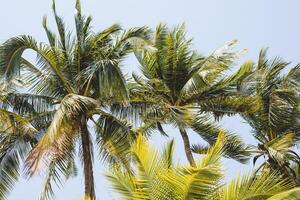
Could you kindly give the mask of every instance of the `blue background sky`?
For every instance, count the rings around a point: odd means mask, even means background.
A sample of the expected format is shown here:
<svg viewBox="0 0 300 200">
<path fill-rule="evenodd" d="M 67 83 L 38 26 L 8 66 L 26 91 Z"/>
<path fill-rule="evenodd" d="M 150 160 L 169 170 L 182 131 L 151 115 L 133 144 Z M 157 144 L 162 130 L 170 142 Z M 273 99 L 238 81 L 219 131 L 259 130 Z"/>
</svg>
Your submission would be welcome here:
<svg viewBox="0 0 300 200">
<path fill-rule="evenodd" d="M 111 0 L 107 1 L 95 0 L 82 0 L 82 4 L 84 13 L 93 15 L 93 31 L 97 31 L 114 23 L 119 23 L 125 27 L 148 25 L 153 28 L 160 22 L 165 22 L 172 26 L 185 22 L 189 36 L 194 38 L 194 48 L 203 54 L 207 54 L 231 40 L 236 39 L 240 41 L 239 48 L 248 48 L 248 53 L 241 57 L 241 61 L 249 59 L 256 59 L 260 48 L 265 47 L 270 47 L 269 56 L 280 56 L 287 60 L 292 62 L 292 65 L 300 62 L 299 48 L 300 44 L 300 28 L 299 17 L 300 0 L 294 0 L 210 0 L 153 0 L 149 1 L 139 0 Z M 51 5 L 51 0 L 28 0 L 24 1 L 16 0 L 2 0 L 0 4 L 0 42 L 3 42 L 10 37 L 22 34 L 30 34 L 40 41 L 47 41 L 41 25 L 43 16 L 48 14 L 50 23 L 52 22 Z M 23 179 L 17 184 L 15 189 L 7 199 L 11 200 L 33 200 L 38 198 L 42 182 L 40 177 L 36 177 L 28 181 Z M 80 170 L 79 176 L 67 182 L 62 190 L 56 189 L 56 200 L 76 200 L 83 196 L 83 181 Z M 241 135 L 247 143 L 254 143 L 250 128 L 238 117 L 232 117 L 222 120 L 222 125 Z M 95 166 L 96 192 L 99 199 L 114 199 L 102 174 L 105 170 L 104 166 L 96 162 Z M 73 29 L 74 0 L 57 0 L 57 10 L 63 16 L 70 29 Z M 252 168 L 251 164 L 242 166 L 234 161 L 224 160 L 228 179 Z M 167 130 L 176 141 L 176 155 L 181 162 L 186 162 L 178 131 L 168 126 Z M 124 65 L 124 70 L 128 72 L 137 71 L 137 63 L 131 57 Z M 157 147 L 167 139 L 156 136 L 151 140 Z M 191 143 L 197 143 L 200 139 L 191 133 Z"/>
</svg>

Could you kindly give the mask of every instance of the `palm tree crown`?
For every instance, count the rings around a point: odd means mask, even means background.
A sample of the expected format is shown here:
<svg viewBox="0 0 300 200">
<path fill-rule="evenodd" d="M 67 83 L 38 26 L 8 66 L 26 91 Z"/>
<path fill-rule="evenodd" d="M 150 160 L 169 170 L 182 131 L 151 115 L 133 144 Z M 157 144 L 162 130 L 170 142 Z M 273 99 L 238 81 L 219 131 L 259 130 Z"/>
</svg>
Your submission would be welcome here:
<svg viewBox="0 0 300 200">
<path fill-rule="evenodd" d="M 198 133 L 206 141 L 211 145 L 215 142 L 219 131 L 219 126 L 211 120 L 210 111 L 217 117 L 226 114 L 230 115 L 239 112 L 244 112 L 247 107 L 243 102 L 247 101 L 247 97 L 242 97 L 237 95 L 234 85 L 239 78 L 248 71 L 248 66 L 244 66 L 235 74 L 228 76 L 224 76 L 223 72 L 229 69 L 235 58 L 239 53 L 228 50 L 234 43 L 229 43 L 224 47 L 215 51 L 212 55 L 205 57 L 198 54 L 194 51 L 190 51 L 191 41 L 186 39 L 183 25 L 178 27 L 173 30 L 169 30 L 166 26 L 161 24 L 157 28 L 151 39 L 154 48 L 148 48 L 139 51 L 135 51 L 143 76 L 133 75 L 134 81 L 129 85 L 131 104 L 131 109 L 114 109 L 124 116 L 128 117 L 136 108 L 141 117 L 146 125 L 156 122 L 156 127 L 164 134 L 161 124 L 171 124 L 178 128 L 183 139 L 187 158 L 190 164 L 194 166 L 195 162 L 191 150 L 191 145 L 186 130 L 187 128 L 191 128 Z M 247 148 L 238 136 L 227 133 L 227 155 L 244 163 L 247 159 Z M 204 153 L 204 149 L 199 146 L 195 146 L 195 151 Z"/>
<path fill-rule="evenodd" d="M 283 74 L 283 70 L 287 68 L 289 63 L 286 62 L 279 58 L 271 59 L 266 58 L 267 49 L 262 49 L 259 56 L 257 64 L 253 63 L 251 73 L 244 77 L 239 84 L 239 92 L 245 94 L 252 95 L 255 99 L 253 104 L 255 112 L 241 114 L 244 118 L 254 130 L 254 137 L 258 140 L 257 153 L 254 159 L 254 164 L 259 157 L 264 156 L 266 160 L 261 167 L 276 170 L 281 169 L 282 174 L 293 179 L 297 182 L 300 180 L 295 180 L 295 176 L 297 172 L 293 170 L 296 164 L 299 168 L 300 158 L 292 149 L 299 141 L 300 127 L 299 114 L 299 66 L 293 67 L 287 74 Z"/>
<path fill-rule="evenodd" d="M 53 12 L 58 32 L 58 36 L 47 27 L 47 17 L 43 21 L 43 26 L 48 38 L 48 44 L 36 42 L 33 37 L 24 35 L 9 39 L 0 47 L 0 71 L 3 79 L 10 80 L 16 77 L 22 77 L 28 85 L 29 97 L 37 100 L 34 106 L 39 108 L 33 115 L 30 122 L 38 126 L 35 138 L 40 141 L 29 154 L 25 162 L 27 174 L 30 176 L 42 170 L 46 171 L 47 177 L 41 199 L 48 198 L 53 194 L 51 183 L 53 179 L 58 183 L 61 175 L 69 178 L 75 171 L 74 161 L 77 141 L 79 146 L 81 159 L 83 164 L 85 180 L 85 195 L 91 199 L 95 199 L 93 172 L 93 147 L 92 138 L 88 129 L 88 121 L 93 121 L 97 128 L 97 143 L 104 148 L 109 145 L 104 145 L 114 133 L 123 135 L 122 146 L 127 145 L 130 130 L 126 124 L 107 112 L 105 108 L 114 101 L 126 105 L 128 101 L 128 94 L 124 76 L 120 69 L 120 64 L 123 58 L 131 52 L 135 46 L 140 46 L 148 37 L 148 29 L 144 27 L 131 29 L 124 31 L 116 24 L 100 32 L 96 33 L 91 31 L 91 24 L 92 18 L 83 16 L 81 12 L 80 0 L 77 0 L 75 19 L 76 31 L 74 37 L 65 27 L 63 20 L 56 12 L 55 1 L 53 1 Z M 22 56 L 24 51 L 29 49 L 35 51 L 37 55 L 37 62 L 33 63 Z M 114 130 L 108 128 L 114 121 Z M 102 151 L 107 158 L 109 150 Z M 94 115 L 98 116 L 97 120 L 92 119 Z"/>
</svg>

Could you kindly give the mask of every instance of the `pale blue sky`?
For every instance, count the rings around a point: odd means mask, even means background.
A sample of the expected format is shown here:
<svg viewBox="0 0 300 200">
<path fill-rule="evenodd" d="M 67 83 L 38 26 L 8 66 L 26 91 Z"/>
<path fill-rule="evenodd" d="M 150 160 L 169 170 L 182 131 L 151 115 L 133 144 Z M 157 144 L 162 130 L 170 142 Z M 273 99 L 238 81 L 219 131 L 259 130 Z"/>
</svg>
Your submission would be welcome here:
<svg viewBox="0 0 300 200">
<path fill-rule="evenodd" d="M 147 25 L 154 28 L 159 22 L 165 22 L 172 26 L 185 21 L 189 36 L 194 37 L 194 46 L 200 53 L 207 54 L 232 39 L 240 40 L 239 48 L 247 48 L 249 52 L 240 59 L 256 59 L 260 48 L 265 47 L 270 47 L 269 56 L 281 56 L 294 64 L 300 62 L 299 48 L 300 42 L 300 29 L 299 16 L 300 0 L 294 0 L 194 0 L 153 0 L 149 1 L 139 0 L 112 0 L 108 1 L 94 0 L 81 0 L 84 12 L 93 16 L 93 22 L 94 32 L 115 23 L 119 23 L 126 27 Z M 40 41 L 45 41 L 45 35 L 41 27 L 42 17 L 47 13 L 51 22 L 51 0 L 28 0 L 24 1 L 16 0 L 2 0 L 0 4 L 0 42 L 3 42 L 10 37 L 21 34 L 30 34 Z M 33 200 L 38 199 L 42 181 L 37 177 L 29 181 L 21 180 L 8 198 L 10 200 Z M 79 177 L 67 182 L 62 190 L 56 189 L 56 200 L 76 200 L 83 196 L 83 181 L 80 170 Z M 239 134 L 249 143 L 254 142 L 248 126 L 238 117 L 223 119 L 222 124 Z M 101 164 L 95 163 L 96 192 L 99 199 L 113 199 L 112 192 L 108 187 L 102 175 L 105 169 Z M 69 27 L 73 28 L 74 0 L 57 0 L 57 8 L 59 13 L 63 15 Z M 228 174 L 227 178 L 233 177 L 239 173 L 250 169 L 252 165 L 241 165 L 233 161 L 225 160 L 225 169 Z M 176 153 L 181 161 L 186 162 L 182 148 L 182 143 L 178 135 L 178 131 L 167 126 L 167 131 L 171 132 L 171 137 L 175 137 L 177 146 Z M 126 62 L 125 70 L 129 72 L 137 70 L 137 63 L 131 59 Z M 166 139 L 157 136 L 151 141 L 158 146 Z M 195 143 L 200 139 L 192 134 L 191 141 Z"/>
</svg>

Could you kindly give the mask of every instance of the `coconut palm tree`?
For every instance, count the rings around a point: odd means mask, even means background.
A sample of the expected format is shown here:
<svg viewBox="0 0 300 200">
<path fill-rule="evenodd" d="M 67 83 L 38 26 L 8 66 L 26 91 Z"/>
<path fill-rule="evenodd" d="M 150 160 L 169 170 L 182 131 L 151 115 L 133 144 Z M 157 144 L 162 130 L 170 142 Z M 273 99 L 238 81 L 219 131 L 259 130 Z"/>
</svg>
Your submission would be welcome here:
<svg viewBox="0 0 300 200">
<path fill-rule="evenodd" d="M 131 154 L 133 161 L 132 165 L 135 170 L 133 173 L 124 172 L 118 168 L 113 169 L 106 175 L 112 186 L 112 187 L 122 199 L 128 199 L 132 200 L 141 199 L 153 199 L 158 200 L 162 199 L 167 200 L 180 199 L 226 200 L 259 199 L 263 200 L 270 199 L 276 200 L 291 199 L 297 200 L 300 196 L 300 188 L 288 191 L 295 185 L 288 180 L 283 179 L 275 173 L 258 176 L 254 174 L 243 176 L 233 180 L 228 184 L 224 185 L 222 181 L 223 177 L 221 166 L 220 158 L 225 149 L 224 147 L 225 137 L 224 133 L 220 133 L 216 143 L 208 150 L 204 156 L 194 167 L 190 166 L 173 165 L 173 157 L 174 141 L 169 142 L 161 154 L 150 145 L 146 141 L 143 137 L 139 137 L 132 147 Z"/>
<path fill-rule="evenodd" d="M 299 107 L 299 80 L 300 74 L 299 65 L 289 70 L 287 74 L 282 73 L 288 68 L 288 63 L 279 58 L 269 59 L 266 58 L 267 49 L 262 49 L 259 55 L 257 64 L 252 63 L 252 72 L 239 81 L 238 87 L 239 93 L 251 95 L 255 98 L 255 112 L 241 114 L 253 129 L 253 133 L 258 142 L 257 150 L 254 159 L 254 165 L 258 158 L 262 157 L 266 158 L 260 168 L 272 170 L 280 170 L 283 175 L 290 178 L 300 184 L 296 177 L 297 171 L 294 171 L 294 165 L 300 165 L 300 158 L 293 149 L 298 142 L 300 134 Z"/>
<path fill-rule="evenodd" d="M 54 193 L 51 185 L 53 181 L 59 184 L 62 175 L 67 178 L 76 172 L 75 163 L 76 145 L 79 145 L 79 153 L 82 163 L 84 172 L 85 196 L 92 200 L 96 199 L 95 194 L 93 172 L 93 138 L 88 128 L 88 123 L 93 123 L 97 129 L 96 142 L 104 159 L 115 162 L 118 148 L 129 147 L 132 130 L 128 123 L 110 114 L 107 108 L 110 104 L 117 102 L 123 105 L 128 105 L 128 93 L 125 82 L 125 78 L 120 68 L 120 64 L 125 56 L 132 52 L 133 47 L 141 47 L 144 40 L 148 38 L 148 29 L 144 27 L 130 29 L 126 31 L 116 24 L 98 33 L 91 32 L 91 24 L 92 18 L 83 16 L 81 12 L 80 0 L 76 0 L 75 20 L 76 30 L 74 35 L 66 29 L 63 20 L 56 12 L 55 1 L 53 1 L 53 12 L 58 32 L 58 36 L 47 27 L 47 17 L 42 20 L 49 44 L 39 43 L 31 36 L 23 35 L 9 39 L 0 47 L 0 74 L 3 79 L 10 80 L 16 77 L 21 77 L 28 85 L 29 97 L 36 100 L 35 96 L 44 96 L 49 102 L 37 102 L 33 105 L 44 112 L 37 116 L 35 121 L 39 121 L 41 126 L 36 134 L 38 142 L 30 152 L 25 161 L 26 171 L 29 177 L 38 173 L 46 173 L 44 188 L 41 195 L 41 199 L 49 199 Z M 31 50 L 37 53 L 37 63 L 32 62 L 23 56 L 23 51 Z M 113 136 L 120 139 L 110 140 Z"/>
<path fill-rule="evenodd" d="M 131 103 L 131 107 L 119 109 L 117 105 L 111 110 L 124 117 L 139 116 L 143 119 L 144 124 L 157 122 L 156 128 L 162 133 L 165 134 L 162 128 L 162 124 L 171 124 L 178 128 L 183 140 L 186 156 L 191 166 L 195 166 L 195 162 L 192 154 L 192 149 L 187 132 L 188 127 L 192 129 L 200 135 L 208 144 L 212 145 L 216 140 L 220 128 L 211 118 L 210 112 L 214 111 L 214 116 L 219 117 L 225 114 L 230 115 L 240 112 L 244 112 L 249 111 L 247 105 L 242 103 L 250 99 L 246 97 L 242 97 L 235 94 L 235 90 L 233 86 L 240 77 L 249 70 L 247 64 L 235 73 L 229 76 L 224 76 L 225 71 L 230 68 L 234 60 L 241 52 L 234 52 L 230 49 L 236 41 L 232 42 L 217 50 L 212 55 L 205 57 L 191 50 L 191 40 L 186 39 L 185 34 L 184 25 L 178 27 L 173 30 L 169 30 L 165 25 L 161 24 L 157 28 L 151 39 L 153 47 L 134 52 L 139 62 L 142 76 L 133 74 L 133 80 L 129 85 Z M 247 148 L 238 136 L 228 133 L 230 136 L 227 147 L 227 155 L 242 162 L 247 161 Z M 207 147 L 197 145 L 194 149 L 198 152 L 204 152 Z"/>
</svg>

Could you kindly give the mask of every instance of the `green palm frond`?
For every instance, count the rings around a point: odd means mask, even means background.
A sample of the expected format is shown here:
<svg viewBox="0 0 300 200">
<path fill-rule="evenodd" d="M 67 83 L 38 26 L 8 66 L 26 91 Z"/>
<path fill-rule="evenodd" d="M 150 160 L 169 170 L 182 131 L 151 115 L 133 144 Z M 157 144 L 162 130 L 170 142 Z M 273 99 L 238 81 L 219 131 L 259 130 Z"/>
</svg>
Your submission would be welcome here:
<svg viewBox="0 0 300 200">
<path fill-rule="evenodd" d="M 19 162 L 17 159 L 17 155 L 14 155 L 14 157 L 6 158 L 6 162 L 1 161 L 0 167 L 1 165 L 0 176 L 0 197 L 1 199 L 5 199 L 5 198 L 10 191 L 12 190 L 15 183 L 16 182 L 17 182 L 19 175 Z"/>
<path fill-rule="evenodd" d="M 59 84 L 61 83 L 58 78 L 58 77 L 53 74 L 52 69 L 51 71 L 48 66 L 41 57 L 37 65 L 38 66 L 36 66 L 24 58 L 22 58 L 21 61 L 21 69 L 23 69 L 22 74 L 24 78 L 24 80 L 28 86 L 28 92 L 30 92 L 34 94 L 37 94 L 55 98 L 63 97 L 65 94 L 65 89 Z"/>
<path fill-rule="evenodd" d="M 230 69 L 235 59 L 239 56 L 241 52 L 233 51 L 233 48 L 238 41 L 234 40 L 226 44 L 222 47 L 216 50 L 210 55 L 204 58 L 200 59 L 200 62 L 192 68 L 190 75 L 190 79 L 187 83 L 185 87 L 193 86 L 193 87 L 198 89 L 198 92 L 201 88 L 202 90 L 212 85 L 218 84 L 218 81 L 223 80 L 221 79 L 228 80 L 230 78 L 224 79 L 224 72 Z M 237 74 L 238 75 L 243 71 L 239 70 Z M 231 77 L 236 77 L 235 75 Z"/>
<path fill-rule="evenodd" d="M 36 143 L 36 139 L 29 135 L 18 133 L 9 134 L 5 132 L 0 131 L 0 199 L 4 199 L 7 195 L 13 188 L 15 182 L 17 182 L 20 175 L 20 168 L 21 164 L 24 160 L 27 153 L 31 150 L 33 145 Z"/>
<path fill-rule="evenodd" d="M 27 49 L 30 49 L 37 52 L 38 56 L 38 65 L 42 66 L 42 68 L 48 68 L 48 71 L 51 71 L 53 75 L 57 76 L 57 78 L 68 92 L 72 92 L 73 91 L 68 81 L 64 77 L 60 70 L 59 70 L 57 53 L 53 52 L 48 46 L 44 45 L 40 45 L 30 36 L 21 35 L 21 36 L 12 38 L 7 41 L 1 46 L 0 51 L 0 59 L 1 57 L 0 66 L 0 71 L 3 76 L 4 74 L 6 78 L 9 79 L 13 78 L 14 76 L 18 76 L 20 75 L 22 56 L 23 52 Z"/>
<path fill-rule="evenodd" d="M 218 97 L 208 97 L 199 101 L 199 105 L 202 111 L 209 112 L 213 113 L 215 119 L 217 119 L 217 120 L 225 115 L 230 116 L 231 116 L 237 113 L 243 114 L 244 113 L 251 113 L 255 112 L 258 106 L 256 106 L 257 103 L 255 97 L 249 96 L 234 95 L 226 96 L 219 95 Z"/>
<path fill-rule="evenodd" d="M 127 122 L 116 117 L 110 114 L 102 112 L 97 121 L 91 120 L 95 123 L 96 137 L 96 141 L 99 148 L 100 158 L 104 161 L 106 161 L 109 165 L 113 166 L 117 166 L 121 168 L 123 167 L 127 170 L 131 171 L 129 164 L 128 154 L 131 147 L 131 143 L 135 140 L 136 135 L 132 128 L 132 125 Z"/>
<path fill-rule="evenodd" d="M 226 139 L 224 141 L 224 151 L 225 149 L 224 155 L 227 157 L 232 158 L 242 163 L 246 163 L 249 160 L 250 152 L 249 153 L 250 148 L 242 142 L 242 139 L 238 136 L 231 133 L 225 130 L 223 130 Z M 209 119 L 207 115 L 198 115 L 193 122 L 191 126 L 195 132 L 199 134 L 209 145 L 213 145 L 217 140 L 219 133 L 222 129 L 214 122 Z M 197 153 L 203 153 L 203 149 L 205 152 L 205 147 L 204 150 L 201 146 L 195 145 L 194 145 L 192 149 Z"/>
<path fill-rule="evenodd" d="M 96 34 L 93 39 L 93 44 L 95 45 L 99 45 L 104 44 L 113 40 L 113 36 L 121 31 L 122 31 L 122 27 L 118 24 L 114 24 L 109 27 Z"/>
<path fill-rule="evenodd" d="M 133 194 L 135 190 L 135 183 L 131 176 L 129 174 L 116 170 L 110 174 L 106 174 L 106 177 L 111 184 L 114 189 L 119 193 L 122 198 L 128 200 L 132 200 L 133 198 Z"/>
<path fill-rule="evenodd" d="M 19 93 L 13 92 L 15 93 L 9 93 L 6 98 L 7 102 L 11 105 L 13 111 L 20 114 L 38 113 L 42 112 L 46 112 L 54 109 L 54 104 L 55 104 L 57 100 L 51 97 L 40 95 L 31 94 L 25 93 Z"/>
<path fill-rule="evenodd" d="M 12 100 L 16 95 L 16 90 L 21 86 L 22 86 L 20 81 L 16 86 L 17 79 L 11 79 L 9 82 L 1 80 L 0 93 L 0 199 L 5 199 L 14 186 L 15 182 L 17 182 L 20 175 L 20 167 L 25 158 L 27 154 L 37 142 L 36 134 L 38 130 L 31 124 L 28 116 L 22 115 L 22 112 L 17 108 L 21 102 L 16 102 Z"/>
<path fill-rule="evenodd" d="M 60 44 L 58 44 L 62 46 L 62 49 L 66 50 L 66 34 L 65 25 L 62 18 L 59 16 L 58 15 L 56 9 L 56 5 L 55 0 L 53 0 L 52 3 L 52 9 L 54 16 L 55 20 L 59 35 L 60 39 Z"/>
<path fill-rule="evenodd" d="M 86 81 L 82 84 L 98 84 L 99 89 L 100 87 L 100 92 L 97 98 L 110 97 L 118 98 L 124 101 L 128 100 L 128 93 L 124 77 L 119 66 L 119 60 L 117 59 L 111 59 L 101 58 L 100 60 L 95 62 L 92 66 L 85 68 L 78 77 L 78 79 Z M 90 90 L 86 90 L 87 92 Z"/>
<path fill-rule="evenodd" d="M 295 168 L 300 166 L 300 158 L 295 151 L 291 150 L 295 145 L 295 135 L 292 133 L 288 133 L 280 136 L 271 140 L 266 141 L 263 143 L 258 145 L 258 149 L 259 151 L 253 160 L 254 164 L 259 157 L 264 156 L 265 160 L 259 168 L 265 171 L 272 170 L 270 171 L 278 170 L 284 178 L 288 178 L 298 184 L 297 175 L 298 171 Z"/>
<path fill-rule="evenodd" d="M 48 40 L 49 43 L 51 47 L 55 47 L 57 43 L 57 39 L 55 33 L 50 30 L 49 29 L 47 23 L 47 16 L 44 16 L 43 21 L 43 27 L 46 33 Z"/>
<path fill-rule="evenodd" d="M 148 27 L 146 26 L 142 26 L 144 27 L 139 27 L 131 28 L 123 32 L 123 34 L 117 38 L 114 45 L 113 44 L 112 52 L 117 54 L 122 57 L 127 55 L 135 50 L 139 51 L 139 50 L 147 48 L 147 46 L 149 43 L 150 36 L 149 35 L 150 31 Z"/>
<path fill-rule="evenodd" d="M 108 180 L 113 184 L 113 188 L 119 192 L 124 199 L 152 199 L 156 197 L 161 194 L 150 193 L 150 191 L 154 191 L 159 189 L 161 182 L 157 176 L 159 171 L 163 169 L 167 169 L 172 168 L 174 143 L 172 141 L 166 145 L 161 156 L 159 152 L 151 147 L 142 136 L 138 136 L 131 148 L 131 153 L 133 164 L 134 173 L 123 171 L 118 168 L 113 168 L 112 173 L 107 174 Z"/>
</svg>

